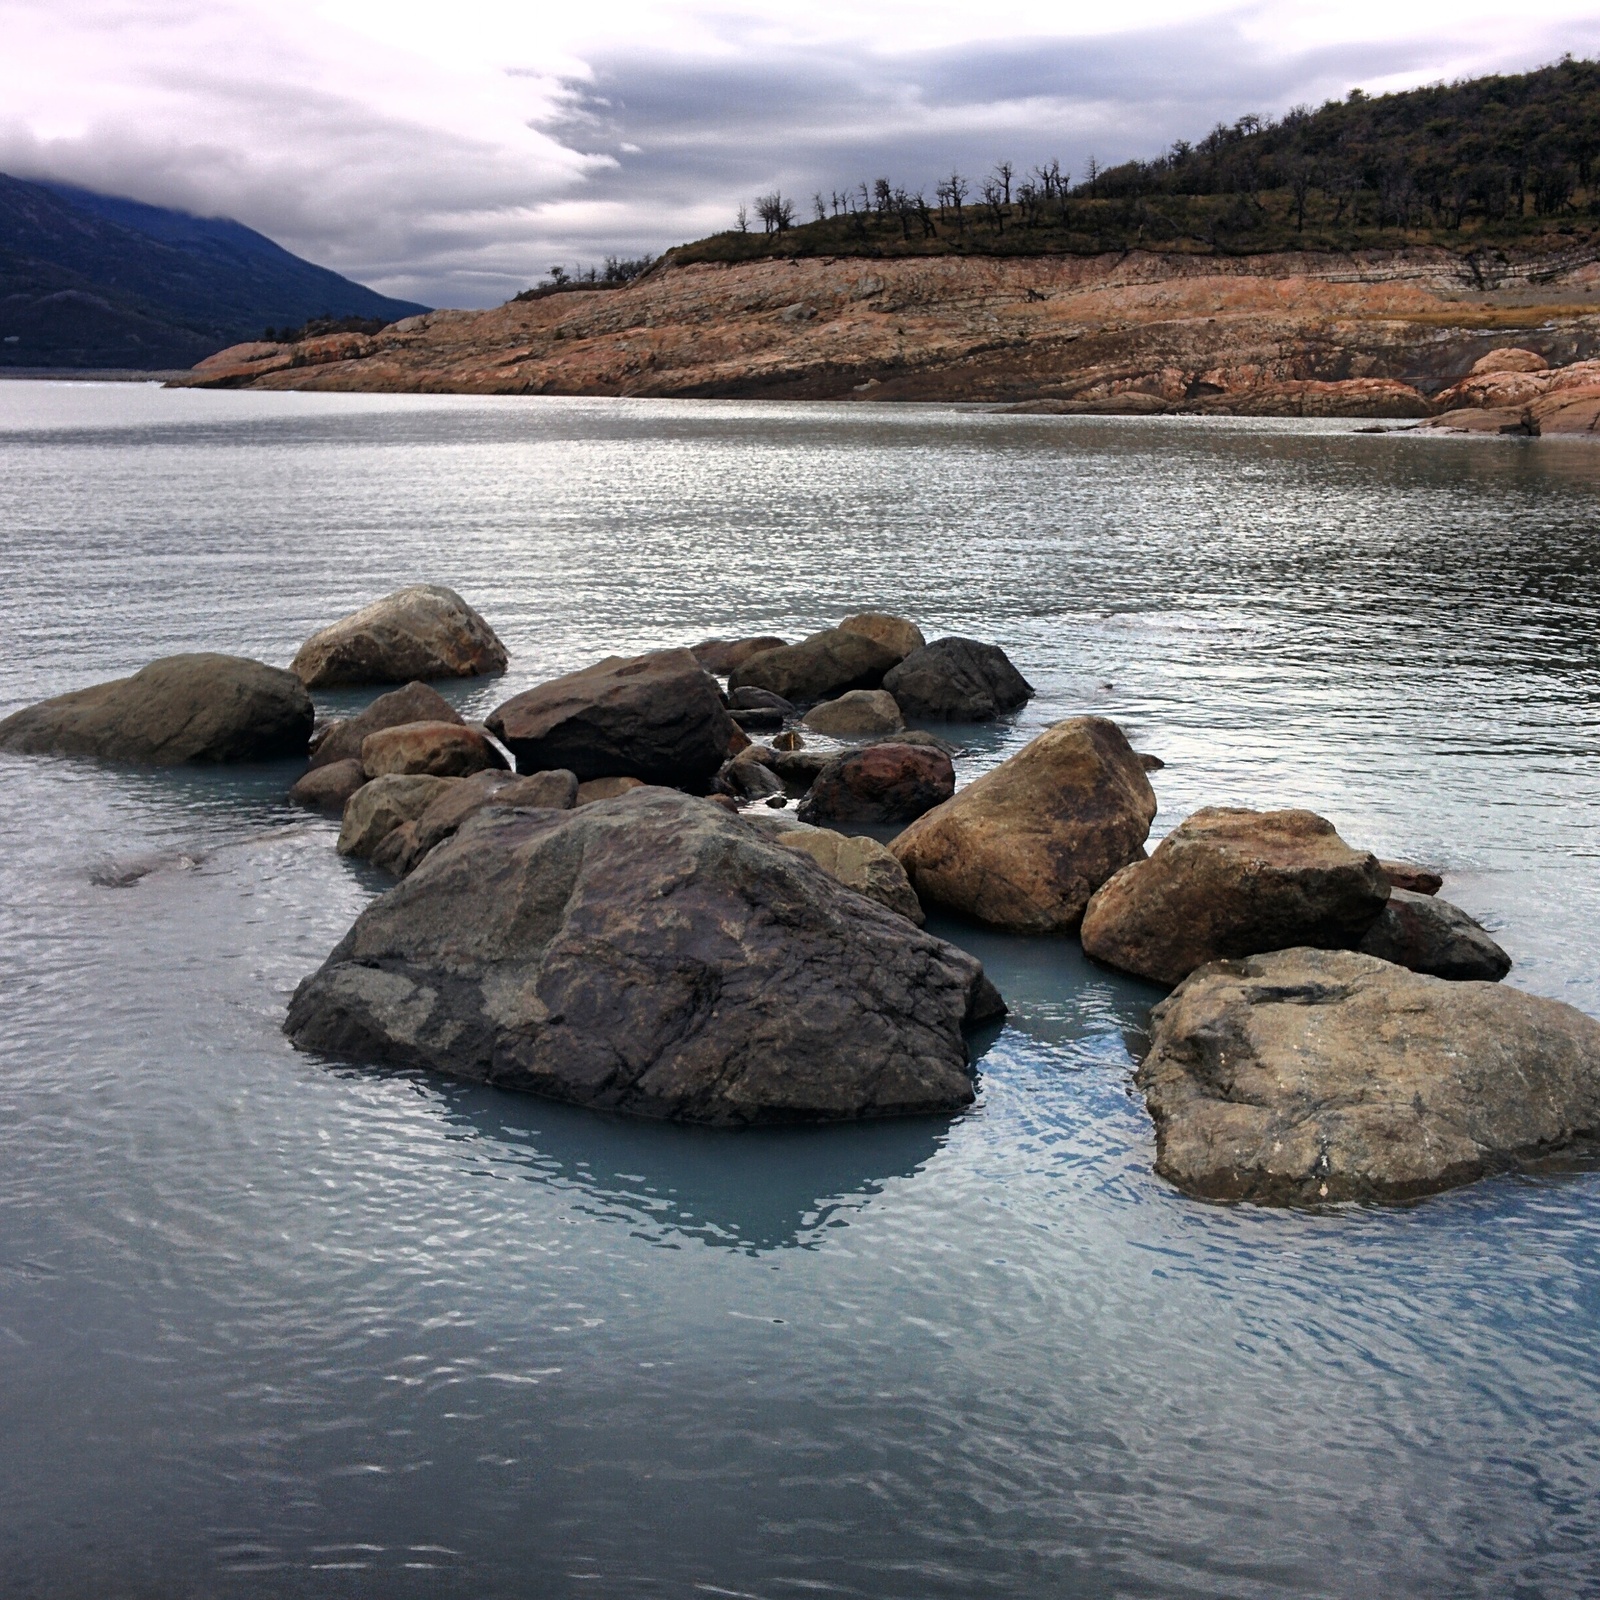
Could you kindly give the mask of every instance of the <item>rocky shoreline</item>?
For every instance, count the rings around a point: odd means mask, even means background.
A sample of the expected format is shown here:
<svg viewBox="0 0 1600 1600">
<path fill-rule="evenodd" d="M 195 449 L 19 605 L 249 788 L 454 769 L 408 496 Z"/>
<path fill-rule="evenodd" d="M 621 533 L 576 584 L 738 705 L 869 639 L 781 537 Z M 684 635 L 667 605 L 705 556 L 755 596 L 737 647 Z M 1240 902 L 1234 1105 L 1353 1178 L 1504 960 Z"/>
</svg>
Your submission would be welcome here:
<svg viewBox="0 0 1600 1600">
<path fill-rule="evenodd" d="M 340 817 L 339 853 L 368 859 L 397 878 L 295 994 L 284 1027 L 297 1047 L 356 1061 L 425 1068 L 612 1112 L 725 1125 L 960 1112 L 976 1097 L 974 1031 L 997 1023 L 1005 1004 L 973 957 L 922 927 L 928 908 L 1033 938 L 1078 939 L 1091 959 L 1169 988 L 1135 1079 L 1155 1122 L 1155 1169 L 1188 1194 L 1275 1204 L 1407 1200 L 1600 1136 L 1600 1024 L 1570 1007 L 1501 987 L 1511 961 L 1467 913 L 1438 898 L 1439 875 L 1350 846 L 1316 813 L 1201 808 L 1147 853 L 1159 763 L 1099 716 L 1061 721 L 960 789 L 940 725 L 1010 716 L 1034 691 L 1000 646 L 981 640 L 925 637 L 911 620 L 865 611 L 795 643 L 766 636 L 608 659 L 512 696 L 475 727 L 415 675 L 497 675 L 510 656 L 485 620 L 453 591 L 421 584 L 373 602 L 308 639 L 290 671 L 220 654 L 167 658 L 126 679 L 31 706 L 0 722 L 0 750 L 154 764 L 306 758 L 290 799 Z M 389 685 L 361 713 L 314 727 L 310 685 Z M 1493 395 L 1508 381 L 1497 367 L 1472 380 Z M 861 830 L 900 826 L 886 847 Z"/>
</svg>

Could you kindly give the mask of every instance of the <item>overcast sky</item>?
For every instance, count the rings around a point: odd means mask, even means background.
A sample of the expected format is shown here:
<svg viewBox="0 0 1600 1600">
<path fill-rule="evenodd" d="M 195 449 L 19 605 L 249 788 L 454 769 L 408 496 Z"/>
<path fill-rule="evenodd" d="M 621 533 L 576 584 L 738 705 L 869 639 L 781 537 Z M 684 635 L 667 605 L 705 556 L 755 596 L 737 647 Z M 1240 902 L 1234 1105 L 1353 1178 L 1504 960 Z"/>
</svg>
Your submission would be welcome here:
<svg viewBox="0 0 1600 1600">
<path fill-rule="evenodd" d="M 298 253 L 392 294 L 444 305 L 494 305 L 559 263 L 647 253 L 731 225 L 737 203 L 777 186 L 802 198 L 882 173 L 917 189 L 955 166 L 978 176 L 1003 157 L 1024 166 L 1053 157 L 1076 173 L 1091 152 L 1104 164 L 1152 153 L 1248 111 L 1276 113 L 1364 87 L 1368 92 L 1600 53 L 1600 0 L 1545 0 L 1507 10 L 1502 0 L 1314 0 L 1242 5 L 1193 0 L 1132 0 L 1111 6 L 1025 0 L 676 0 L 549 4 L 533 0 L 0 0 L 0 171 L 55 179 L 249 223 Z"/>
</svg>

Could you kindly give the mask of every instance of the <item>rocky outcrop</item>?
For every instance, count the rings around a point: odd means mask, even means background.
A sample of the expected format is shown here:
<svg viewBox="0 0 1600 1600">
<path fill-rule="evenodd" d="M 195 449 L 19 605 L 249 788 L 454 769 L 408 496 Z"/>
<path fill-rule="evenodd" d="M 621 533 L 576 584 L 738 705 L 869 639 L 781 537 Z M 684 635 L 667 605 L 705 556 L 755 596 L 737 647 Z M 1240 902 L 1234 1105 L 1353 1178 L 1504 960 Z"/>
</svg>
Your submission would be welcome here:
<svg viewBox="0 0 1600 1600">
<path fill-rule="evenodd" d="M 500 752 L 481 733 L 458 722 L 423 721 L 385 728 L 366 736 L 361 746 L 360 763 L 371 778 L 394 774 L 428 774 L 436 776 L 459 777 L 486 770 L 503 769 L 505 764 Z"/>
<path fill-rule="evenodd" d="M 1570 1007 L 1495 984 L 1445 982 L 1354 952 L 1290 949 L 1201 967 L 1153 1012 L 1153 1043 L 1135 1077 L 1156 1125 L 1156 1170 L 1187 1193 L 1278 1204 L 1355 1200 L 1396 1200 L 1444 1189 L 1600 1133 L 1600 1025 Z"/>
<path fill-rule="evenodd" d="M 898 705 L 888 692 L 881 690 L 855 690 L 814 707 L 804 716 L 803 723 L 807 729 L 834 737 L 846 738 L 893 733 L 902 729 L 904 725 Z"/>
<path fill-rule="evenodd" d="M 923 904 L 944 906 L 995 926 L 1025 933 L 1069 933 L 1076 930 L 1091 895 L 1121 867 L 1140 858 L 1157 806 L 1148 778 L 1119 727 L 1104 718 L 1085 717 L 1059 723 L 908 828 L 890 844 Z"/>
<path fill-rule="evenodd" d="M 386 728 L 417 722 L 464 722 L 459 714 L 438 692 L 420 681 L 413 681 L 400 688 L 378 696 L 361 712 L 351 717 L 332 721 L 319 729 L 313 739 L 310 765 L 317 767 L 349 759 L 360 760 L 362 743 L 368 735 Z"/>
<path fill-rule="evenodd" d="M 1034 692 L 1000 647 L 957 636 L 942 638 L 910 654 L 884 677 L 884 688 L 892 694 L 903 714 L 914 718 L 973 722 L 985 721 L 1024 705 Z"/>
<path fill-rule="evenodd" d="M 703 669 L 718 676 L 725 676 L 756 654 L 786 646 L 787 641 L 778 636 L 756 636 L 737 640 L 707 639 L 689 648 Z"/>
<path fill-rule="evenodd" d="M 895 652 L 862 634 L 828 628 L 795 644 L 752 656 L 729 674 L 729 691 L 748 686 L 765 689 L 799 706 L 808 706 L 855 689 L 873 689 L 881 686 L 885 673 L 899 662 Z"/>
<path fill-rule="evenodd" d="M 799 815 L 802 822 L 870 824 L 912 821 L 944 802 L 955 792 L 954 767 L 945 752 L 921 746 L 885 742 L 869 745 L 834 757 L 818 773 L 801 805 Z"/>
<path fill-rule="evenodd" d="M 223 654 L 197 653 L 161 658 L 128 677 L 65 694 L 22 709 L 0 721 L 0 749 L 17 753 L 92 757 L 108 761 L 155 765 L 238 763 L 305 756 L 314 723 L 313 705 L 303 685 L 292 674 L 250 659 Z"/>
<path fill-rule="evenodd" d="M 512 751 L 521 770 L 568 769 L 581 781 L 628 775 L 653 784 L 703 789 L 726 758 L 735 731 L 715 681 L 686 649 L 677 649 L 630 658 L 612 658 L 525 691 L 498 707 L 488 718 L 489 731 Z"/>
<path fill-rule="evenodd" d="M 1150 857 L 1125 868 L 1098 890 L 1084 915 L 1081 933 L 1085 951 L 1099 961 L 1156 982 L 1175 984 L 1206 962 L 1298 946 L 1347 949 L 1359 943 L 1383 909 L 1391 891 L 1375 857 L 1346 845 L 1328 820 L 1305 810 L 1261 812 L 1210 806 L 1193 814 L 1162 841 Z"/>
<path fill-rule="evenodd" d="M 291 670 L 311 688 L 476 676 L 502 672 L 508 663 L 507 651 L 488 624 L 455 591 L 438 585 L 414 585 L 373 602 L 312 635 L 297 652 Z"/>
<path fill-rule="evenodd" d="M 799 851 L 784 848 L 706 801 L 650 788 L 571 812 L 485 810 L 434 851 L 416 872 L 365 911 L 318 972 L 299 985 L 284 1026 L 296 1046 L 346 1058 L 434 1069 L 476 1081 L 628 1114 L 719 1124 L 825 1120 L 952 1111 L 974 1098 L 963 1028 L 1004 1009 L 976 960 L 839 884 Z"/>
<path fill-rule="evenodd" d="M 313 767 L 291 787 L 288 798 L 291 804 L 335 816 L 342 816 L 345 805 L 353 794 L 369 780 L 359 760 L 347 759 Z"/>
<path fill-rule="evenodd" d="M 1511 970 L 1512 960 L 1481 925 L 1458 907 L 1430 896 L 1392 887 L 1384 908 L 1357 946 L 1360 951 L 1420 973 L 1457 981 L 1499 981 Z"/>
<path fill-rule="evenodd" d="M 462 780 L 424 775 L 389 775 L 369 781 L 352 795 L 344 810 L 337 849 L 341 855 L 372 857 L 391 832 L 421 816 L 432 803 Z"/>
<path fill-rule="evenodd" d="M 924 645 L 926 641 L 920 629 L 908 619 L 882 612 L 861 612 L 843 619 L 838 625 L 841 631 L 857 633 L 874 640 L 903 659 Z"/>
<path fill-rule="evenodd" d="M 1600 425 L 1600 360 L 1581 360 L 1553 368 L 1533 351 L 1512 348 L 1493 351 L 1476 363 L 1467 377 L 1441 392 L 1435 402 L 1442 413 L 1426 426 L 1452 432 L 1501 434 L 1519 436 L 1556 435 L 1595 435 Z"/>
</svg>

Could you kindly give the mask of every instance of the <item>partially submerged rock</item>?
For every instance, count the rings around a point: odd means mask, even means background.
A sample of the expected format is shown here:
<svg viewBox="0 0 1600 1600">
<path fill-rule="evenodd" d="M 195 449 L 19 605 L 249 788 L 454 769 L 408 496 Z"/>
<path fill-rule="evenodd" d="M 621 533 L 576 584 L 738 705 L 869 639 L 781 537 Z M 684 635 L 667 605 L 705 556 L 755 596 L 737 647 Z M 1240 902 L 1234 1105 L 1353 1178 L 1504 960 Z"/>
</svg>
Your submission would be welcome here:
<svg viewBox="0 0 1600 1600">
<path fill-rule="evenodd" d="M 1410 863 L 1380 858 L 1378 865 L 1393 889 L 1400 889 L 1423 895 L 1435 895 L 1443 886 L 1443 877 L 1433 870 Z"/>
<path fill-rule="evenodd" d="M 1119 868 L 1142 857 L 1157 801 L 1141 765 L 1119 728 L 1105 718 L 1085 717 L 1059 723 L 908 828 L 890 845 L 924 904 L 938 904 L 998 927 L 1026 933 L 1067 933 L 1076 930 L 1091 895 Z"/>
<path fill-rule="evenodd" d="M 1119 969 L 1166 984 L 1175 984 L 1206 962 L 1298 946 L 1349 948 L 1357 945 L 1385 907 L 1390 888 L 1374 856 L 1346 845 L 1329 821 L 1306 810 L 1264 812 L 1210 806 L 1195 813 L 1165 838 L 1149 858 L 1122 869 L 1094 895 L 1083 918 L 1082 939 L 1087 954 Z"/>
<path fill-rule="evenodd" d="M 894 733 L 905 727 L 900 710 L 891 694 L 882 690 L 855 690 L 813 707 L 802 720 L 806 728 L 829 736 L 843 738 Z"/>
<path fill-rule="evenodd" d="M 875 641 L 896 654 L 902 660 L 914 651 L 923 647 L 926 641 L 920 629 L 907 619 L 890 614 L 877 612 L 862 612 L 846 618 L 838 625 L 842 631 L 860 634 Z"/>
<path fill-rule="evenodd" d="M 1357 947 L 1363 952 L 1418 972 L 1450 980 L 1499 981 L 1511 970 L 1511 959 L 1482 926 L 1467 913 L 1449 902 L 1392 887 L 1386 904 Z"/>
<path fill-rule="evenodd" d="M 829 628 L 810 636 L 799 643 L 752 656 L 729 674 L 730 691 L 746 686 L 763 688 L 795 704 L 808 706 L 854 689 L 880 688 L 886 672 L 900 660 L 894 651 L 862 634 Z"/>
<path fill-rule="evenodd" d="M 458 722 L 424 721 L 384 728 L 367 736 L 361 747 L 360 763 L 371 778 L 394 774 L 423 774 L 458 777 L 486 770 L 503 769 L 505 764 L 501 754 L 489 740 L 475 730 Z"/>
<path fill-rule="evenodd" d="M 686 649 L 656 652 L 632 658 L 612 658 L 523 692 L 498 707 L 488 718 L 489 731 L 512 751 L 521 770 L 568 769 L 581 781 L 624 775 L 672 787 L 703 788 L 723 763 L 735 731 L 715 682 Z"/>
<path fill-rule="evenodd" d="M 0 749 L 18 753 L 93 757 L 109 761 L 157 765 L 238 763 L 305 756 L 314 722 L 313 706 L 304 686 L 289 672 L 244 657 L 196 652 L 158 659 L 131 676 L 59 696 L 22 709 L 0 721 Z"/>
<path fill-rule="evenodd" d="M 362 743 L 368 735 L 386 728 L 417 722 L 444 722 L 463 723 L 461 716 L 441 694 L 421 681 L 414 681 L 398 689 L 379 695 L 360 714 L 328 723 L 312 741 L 311 766 L 317 767 L 348 759 L 360 759 Z"/>
<path fill-rule="evenodd" d="M 800 808 L 800 819 L 807 822 L 894 823 L 914 820 L 950 798 L 956 786 L 953 765 L 944 751 L 909 744 L 881 743 L 859 748 L 834 757 L 817 774 Z"/>
<path fill-rule="evenodd" d="M 655 788 L 571 812 L 484 810 L 431 854 L 416 872 L 366 910 L 324 964 L 295 993 L 284 1028 L 297 1046 L 347 1058 L 437 1069 L 464 1078 L 629 1114 L 720 1124 L 840 1119 L 956 1110 L 974 1098 L 963 1028 L 1004 1011 L 976 960 L 836 882 L 798 850 L 786 849 L 705 801 Z"/>
<path fill-rule="evenodd" d="M 1450 1187 L 1600 1133 L 1600 1025 L 1569 1006 L 1492 983 L 1447 983 L 1359 953 L 1299 948 L 1209 965 L 1196 972 L 1153 1012 L 1153 1043 L 1136 1076 L 1156 1126 L 1157 1171 L 1191 1195 L 1279 1204 L 1357 1199 L 1396 1200 Z"/>
<path fill-rule="evenodd" d="M 391 832 L 421 816 L 435 800 L 461 780 L 425 775 L 388 775 L 371 781 L 357 790 L 346 804 L 337 848 L 341 855 L 371 857 Z"/>
<path fill-rule="evenodd" d="M 345 805 L 353 794 L 369 780 L 359 760 L 347 759 L 311 768 L 290 789 L 288 799 L 292 804 L 331 815 L 342 815 Z"/>
<path fill-rule="evenodd" d="M 1034 692 L 1000 647 L 953 635 L 936 641 L 911 653 L 883 677 L 883 687 L 892 694 L 904 716 L 924 719 L 974 722 L 988 720 L 1024 705 Z"/>
<path fill-rule="evenodd" d="M 312 635 L 296 654 L 291 669 L 309 688 L 490 675 L 504 670 L 508 660 L 506 649 L 483 618 L 453 590 L 437 585 L 413 585 L 377 600 Z"/>
<path fill-rule="evenodd" d="M 689 648 L 703 669 L 718 676 L 725 676 L 755 655 L 786 646 L 786 640 L 776 636 L 756 636 L 735 640 L 708 639 Z"/>
</svg>

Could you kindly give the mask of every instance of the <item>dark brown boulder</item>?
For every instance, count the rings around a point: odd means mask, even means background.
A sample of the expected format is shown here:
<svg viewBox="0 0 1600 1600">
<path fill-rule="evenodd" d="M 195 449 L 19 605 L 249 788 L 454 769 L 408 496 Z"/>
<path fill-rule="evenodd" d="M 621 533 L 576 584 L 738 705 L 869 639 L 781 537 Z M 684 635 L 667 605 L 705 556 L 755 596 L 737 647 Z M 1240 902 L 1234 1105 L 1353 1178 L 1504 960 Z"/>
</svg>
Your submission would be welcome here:
<svg viewBox="0 0 1600 1600">
<path fill-rule="evenodd" d="M 971 722 L 986 721 L 1025 704 L 1034 691 L 998 646 L 952 635 L 915 650 L 883 677 L 883 687 L 893 696 L 903 716 L 913 718 Z"/>
<path fill-rule="evenodd" d="M 730 690 L 751 686 L 769 691 L 798 706 L 807 706 L 854 689 L 880 688 L 885 674 L 899 659 L 894 651 L 865 635 L 830 629 L 812 635 L 798 643 L 753 656 L 729 674 Z"/>
<path fill-rule="evenodd" d="M 504 646 L 481 616 L 454 591 L 438 585 L 414 585 L 377 600 L 312 635 L 297 652 L 291 670 L 309 687 L 392 683 L 498 673 L 506 668 L 508 657 Z"/>
<path fill-rule="evenodd" d="M 361 764 L 371 778 L 394 774 L 418 773 L 452 777 L 466 776 L 479 771 L 503 769 L 505 764 L 502 755 L 484 735 L 458 722 L 416 722 L 385 728 L 367 736 L 361 747 Z"/>
<path fill-rule="evenodd" d="M 1568 1006 L 1493 983 L 1447 982 L 1360 953 L 1297 948 L 1203 966 L 1154 1009 L 1152 1045 L 1135 1077 L 1156 1125 L 1156 1170 L 1189 1194 L 1273 1204 L 1402 1199 L 1450 1187 L 1600 1133 L 1600 1024 Z"/>
<path fill-rule="evenodd" d="M 463 722 L 462 718 L 444 697 L 424 683 L 415 681 L 377 697 L 358 715 L 333 721 L 320 730 L 312 745 L 311 766 L 316 767 L 347 759 L 360 759 L 362 741 L 370 734 L 385 728 L 416 722 Z"/>
<path fill-rule="evenodd" d="M 246 658 L 210 652 L 160 658 L 129 677 L 65 694 L 22 709 L 0 721 L 0 748 L 18 753 L 92 757 L 108 761 L 155 765 L 240 763 L 305 756 L 314 722 L 312 702 L 303 685 L 289 672 Z"/>
<path fill-rule="evenodd" d="M 730 641 L 711 638 L 689 648 L 703 669 L 718 676 L 725 676 L 755 655 L 785 646 L 787 641 L 775 636 L 757 636 Z"/>
<path fill-rule="evenodd" d="M 1380 859 L 1379 866 L 1392 888 L 1424 895 L 1435 895 L 1443 886 L 1443 877 L 1433 870 L 1409 863 L 1392 860 Z"/>
<path fill-rule="evenodd" d="M 870 745 L 835 756 L 820 770 L 799 809 L 800 820 L 809 823 L 891 823 L 912 821 L 952 797 L 955 785 L 954 767 L 943 751 L 907 744 L 883 743 Z"/>
<path fill-rule="evenodd" d="M 1416 971 L 1449 980 L 1499 981 L 1511 970 L 1511 959 L 1482 926 L 1461 909 L 1446 901 L 1393 887 L 1385 907 L 1357 946 L 1360 951 Z"/>
<path fill-rule="evenodd" d="M 346 801 L 369 780 L 359 760 L 350 759 L 313 767 L 293 785 L 287 797 L 292 804 L 336 816 L 342 815 Z"/>
<path fill-rule="evenodd" d="M 582 782 L 610 776 L 634 776 L 646 782 L 702 790 L 725 760 L 735 731 L 716 684 L 687 650 L 669 650 L 632 658 L 610 658 L 590 668 L 544 683 L 505 702 L 488 717 L 489 730 L 512 751 L 521 770 L 568 769 Z"/>
<path fill-rule="evenodd" d="M 840 884 L 806 855 L 783 847 L 707 801 L 650 787 L 571 812 L 483 810 L 434 851 L 412 875 L 366 910 L 318 972 L 299 985 L 284 1026 L 296 1046 L 344 1058 L 432 1068 L 461 1077 L 613 1111 L 717 1124 L 826 1120 L 948 1111 L 970 1104 L 974 1093 L 962 1029 L 1004 1011 L 976 960 Z"/>
<path fill-rule="evenodd" d="M 1081 933 L 1086 953 L 1112 966 L 1162 983 L 1175 984 L 1206 962 L 1301 946 L 1335 949 L 1357 946 L 1384 908 L 1390 889 L 1374 856 L 1348 847 L 1328 820 L 1304 810 L 1266 812 L 1212 807 L 1196 812 L 1164 839 L 1150 857 L 1122 869 L 1097 892 L 1085 911 Z"/>
</svg>

